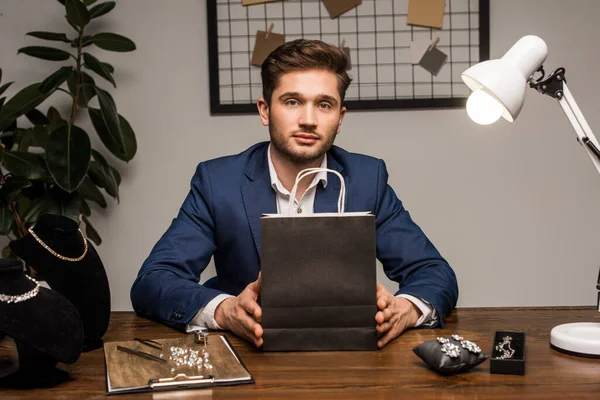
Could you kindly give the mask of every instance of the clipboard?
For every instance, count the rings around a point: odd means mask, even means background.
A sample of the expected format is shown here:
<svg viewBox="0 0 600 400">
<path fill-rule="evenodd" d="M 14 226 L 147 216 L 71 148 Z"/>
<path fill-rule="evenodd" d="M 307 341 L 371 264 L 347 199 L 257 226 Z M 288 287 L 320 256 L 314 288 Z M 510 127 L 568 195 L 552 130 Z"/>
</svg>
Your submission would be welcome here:
<svg viewBox="0 0 600 400">
<path fill-rule="evenodd" d="M 106 386 L 108 395 L 142 392 L 202 388 L 230 385 L 249 384 L 255 383 L 253 378 L 227 338 L 223 335 L 212 334 L 208 338 L 207 350 L 210 355 L 211 369 L 192 366 L 177 366 L 174 361 L 169 360 L 172 346 L 196 350 L 201 350 L 204 346 L 195 342 L 193 335 L 172 339 L 159 339 L 152 342 L 162 345 L 162 350 L 150 347 L 138 341 L 107 342 L 104 346 L 104 350 L 106 369 Z M 151 357 L 143 357 L 117 349 L 118 347 L 130 349 L 134 352 L 143 352 Z M 152 357 L 163 358 L 167 362 L 156 362 Z"/>
</svg>

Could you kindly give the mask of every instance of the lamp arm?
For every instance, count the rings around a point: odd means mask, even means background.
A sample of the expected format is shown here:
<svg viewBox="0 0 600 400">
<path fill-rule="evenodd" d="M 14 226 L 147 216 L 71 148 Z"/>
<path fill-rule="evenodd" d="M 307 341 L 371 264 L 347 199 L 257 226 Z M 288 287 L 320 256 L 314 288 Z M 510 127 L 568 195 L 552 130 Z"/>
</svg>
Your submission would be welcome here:
<svg viewBox="0 0 600 400">
<path fill-rule="evenodd" d="M 593 163 L 600 174 L 600 154 L 599 145 L 597 140 L 574 99 L 566 83 L 563 85 L 564 95 L 558 101 L 577 134 L 578 140 L 584 147 Z"/>
<path fill-rule="evenodd" d="M 557 99 L 560 105 L 576 133 L 578 142 L 582 144 L 600 175 L 600 146 L 597 140 L 579 108 L 566 83 L 565 73 L 565 69 L 561 67 L 556 70 L 545 79 L 545 73 L 542 65 L 538 70 L 542 75 L 536 80 L 530 79 L 530 87 L 535 89 L 541 93 Z M 596 287 L 598 291 L 597 304 L 597 308 L 600 313 L 600 273 L 599 273 Z"/>
<path fill-rule="evenodd" d="M 542 72 L 542 76 L 536 80 L 530 79 L 530 86 L 541 93 L 557 99 L 564 112 L 576 133 L 578 142 L 582 144 L 600 175 L 600 145 L 597 140 L 579 108 L 566 83 L 565 73 L 565 69 L 561 67 L 557 69 L 545 79 L 543 67 L 539 67 L 538 72 Z"/>
</svg>

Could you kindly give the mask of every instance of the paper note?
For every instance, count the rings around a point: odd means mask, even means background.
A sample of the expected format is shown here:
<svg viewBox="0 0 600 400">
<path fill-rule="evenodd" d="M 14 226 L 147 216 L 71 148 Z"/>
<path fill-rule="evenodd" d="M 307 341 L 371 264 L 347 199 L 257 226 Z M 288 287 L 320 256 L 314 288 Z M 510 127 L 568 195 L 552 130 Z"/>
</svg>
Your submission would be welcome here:
<svg viewBox="0 0 600 400">
<path fill-rule="evenodd" d="M 407 24 L 439 28 L 443 28 L 443 17 L 445 6 L 445 0 L 409 0 L 407 22 Z"/>
<path fill-rule="evenodd" d="M 264 31 L 257 31 L 256 36 L 255 44 L 252 56 L 251 64 L 257 66 L 261 66 L 264 60 L 267 58 L 269 54 L 279 46 L 285 43 L 285 36 L 281 34 L 277 34 L 272 32 L 269 34 Z"/>
<path fill-rule="evenodd" d="M 427 50 L 418 64 L 433 75 L 437 76 L 442 67 L 445 63 L 447 59 L 447 55 L 436 47 L 431 50 Z"/>
<path fill-rule="evenodd" d="M 411 41 L 410 46 L 411 60 L 412 64 L 419 64 L 423 56 L 430 46 L 432 41 L 429 39 L 418 39 L 420 40 Z"/>
<path fill-rule="evenodd" d="M 242 0 L 242 5 L 245 6 L 257 4 L 267 3 L 269 2 L 280 1 L 278 0 Z"/>
<path fill-rule="evenodd" d="M 329 14 L 331 19 L 336 18 L 342 14 L 362 4 L 362 0 L 322 0 Z"/>
</svg>

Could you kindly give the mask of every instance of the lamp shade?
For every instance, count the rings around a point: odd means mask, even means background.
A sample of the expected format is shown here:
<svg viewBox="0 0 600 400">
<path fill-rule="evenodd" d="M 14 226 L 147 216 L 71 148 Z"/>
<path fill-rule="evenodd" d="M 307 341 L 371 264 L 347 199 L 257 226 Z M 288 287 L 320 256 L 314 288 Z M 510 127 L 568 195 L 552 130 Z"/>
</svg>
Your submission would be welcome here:
<svg viewBox="0 0 600 400">
<path fill-rule="evenodd" d="M 479 63 L 465 70 L 461 76 L 466 85 L 473 91 L 481 90 L 495 98 L 503 107 L 502 117 L 511 122 L 517 117 L 523 107 L 528 80 L 533 75 L 546 59 L 547 53 L 547 45 L 542 39 L 536 36 L 531 35 L 522 37 L 502 58 Z"/>
</svg>

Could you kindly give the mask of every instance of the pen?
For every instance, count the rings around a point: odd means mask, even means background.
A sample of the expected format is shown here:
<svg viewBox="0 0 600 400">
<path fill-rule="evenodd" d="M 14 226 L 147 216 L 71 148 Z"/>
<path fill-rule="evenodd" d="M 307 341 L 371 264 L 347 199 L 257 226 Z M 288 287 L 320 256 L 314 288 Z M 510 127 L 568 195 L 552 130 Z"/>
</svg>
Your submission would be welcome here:
<svg viewBox="0 0 600 400">
<path fill-rule="evenodd" d="M 167 362 L 166 360 L 144 352 L 137 350 L 136 350 L 121 346 L 117 346 L 117 349 L 124 352 L 144 358 L 151 360 L 165 363 Z"/>
</svg>

